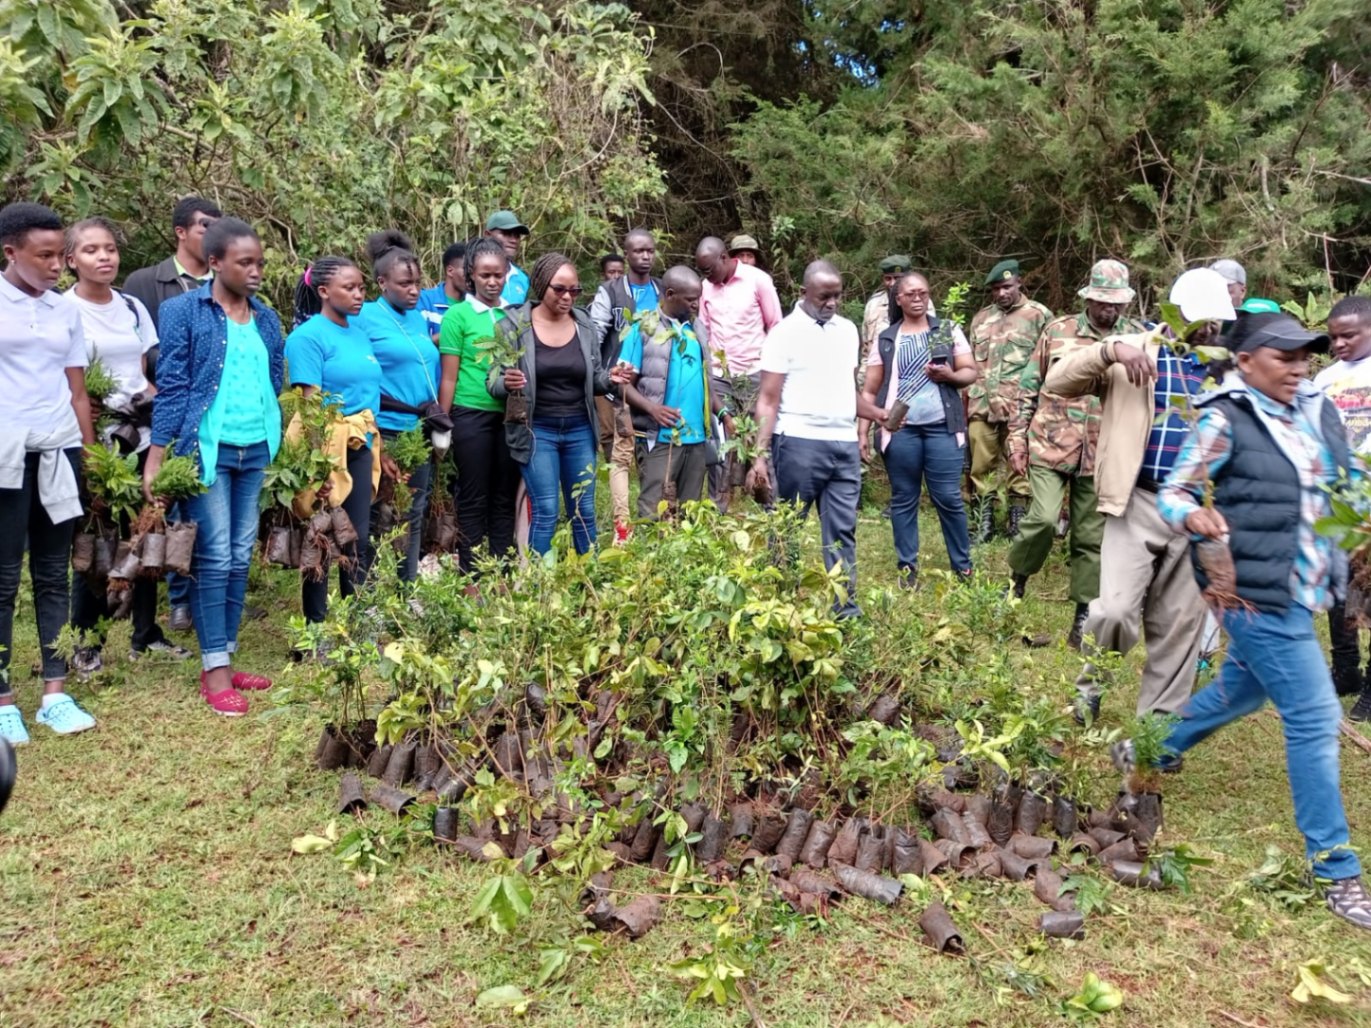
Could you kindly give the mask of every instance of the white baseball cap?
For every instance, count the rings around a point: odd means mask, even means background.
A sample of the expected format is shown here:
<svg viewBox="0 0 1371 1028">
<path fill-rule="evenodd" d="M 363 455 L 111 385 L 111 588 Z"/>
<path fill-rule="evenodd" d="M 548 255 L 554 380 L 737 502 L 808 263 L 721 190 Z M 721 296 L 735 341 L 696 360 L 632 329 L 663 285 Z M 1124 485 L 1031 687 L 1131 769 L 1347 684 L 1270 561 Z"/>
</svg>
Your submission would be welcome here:
<svg viewBox="0 0 1371 1028">
<path fill-rule="evenodd" d="M 1227 280 L 1219 273 L 1209 268 L 1197 268 L 1182 273 L 1172 285 L 1169 295 L 1170 302 L 1178 306 L 1187 322 L 1222 320 L 1229 321 L 1236 319 L 1236 313 L 1227 289 Z"/>
</svg>

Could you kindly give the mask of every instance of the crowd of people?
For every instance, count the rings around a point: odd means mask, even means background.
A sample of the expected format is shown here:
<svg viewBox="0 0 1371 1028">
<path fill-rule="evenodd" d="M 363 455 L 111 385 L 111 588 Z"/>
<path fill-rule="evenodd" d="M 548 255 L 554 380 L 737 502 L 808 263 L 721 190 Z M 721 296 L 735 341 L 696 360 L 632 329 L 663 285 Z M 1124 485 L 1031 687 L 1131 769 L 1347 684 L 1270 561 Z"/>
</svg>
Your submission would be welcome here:
<svg viewBox="0 0 1371 1028">
<path fill-rule="evenodd" d="M 1067 642 L 1087 654 L 1075 715 L 1084 724 L 1098 716 L 1106 682 L 1092 655 L 1147 646 L 1137 710 L 1175 718 L 1159 770 L 1180 771 L 1183 753 L 1222 726 L 1272 700 L 1284 725 L 1296 820 L 1335 914 L 1371 929 L 1371 908 L 1343 814 L 1338 777 L 1338 694 L 1358 694 L 1351 717 L 1371 718 L 1371 688 L 1345 602 L 1348 561 L 1318 527 L 1335 491 L 1359 480 L 1371 425 L 1371 299 L 1350 296 L 1333 306 L 1326 334 L 1308 331 L 1269 300 L 1246 297 L 1245 269 L 1231 259 L 1182 272 L 1167 293 L 1187 326 L 1183 334 L 1133 318 L 1129 268 L 1109 258 L 1093 265 L 1077 311 L 1058 316 L 1026 295 L 1017 260 L 996 262 L 983 281 L 987 302 L 964 327 L 935 313 L 929 280 L 903 254 L 886 257 L 859 326 L 841 315 L 843 273 L 822 258 L 806 266 L 796 302 L 786 310 L 753 237 L 702 238 L 690 264 L 659 270 L 654 234 L 636 227 L 598 263 L 603 277 L 586 302 L 575 262 L 555 251 L 519 267 L 531 230 L 510 210 L 493 213 L 479 238 L 449 246 L 434 286 L 403 232 L 379 231 L 368 239 L 366 268 L 345 255 L 314 258 L 297 287 L 290 331 L 262 299 L 263 246 L 252 226 L 193 196 L 174 207 L 175 253 L 120 280 L 120 231 L 103 217 L 66 225 L 48 207 L 20 202 L 0 210 L 5 315 L 0 329 L 0 738 L 28 741 L 8 671 L 23 552 L 29 553 L 44 686 L 37 722 L 60 735 L 83 732 L 96 724 L 65 690 L 68 667 L 54 645 L 68 622 L 88 633 L 74 669 L 98 669 L 104 598 L 68 571 L 74 524 L 82 514 L 82 447 L 120 444 L 137 453 L 146 493 L 169 453 L 193 458 L 206 490 L 167 513 L 197 523 L 192 574 L 170 579 L 171 631 L 196 631 L 202 699 L 214 713 L 237 717 L 271 680 L 240 667 L 238 642 L 266 472 L 288 434 L 278 398 L 289 387 L 332 403 L 331 473 L 303 502 L 346 511 L 360 538 L 354 560 L 339 562 L 337 588 L 344 597 L 366 586 L 372 518 L 382 479 L 402 477 L 386 446 L 420 425 L 455 471 L 456 560 L 476 589 L 484 554 L 547 553 L 564 512 L 576 552 L 596 547 L 595 466 L 607 460 L 614 543 L 628 540 L 638 522 L 708 497 L 725 510 L 743 488 L 762 503 L 817 507 L 825 563 L 847 577 L 837 616 L 858 617 L 856 529 L 864 462 L 880 455 L 892 486 L 889 513 L 900 587 L 919 588 L 919 501 L 927 489 L 955 576 L 973 574 L 973 547 L 995 536 L 1004 504 L 1011 592 L 1022 598 L 1066 522 L 1073 612 Z M 158 582 L 135 585 L 133 650 L 189 657 L 157 624 Z M 435 464 L 415 471 L 401 578 L 416 576 Z M 1236 568 L 1231 590 L 1215 592 L 1199 554 L 1207 540 L 1223 540 Z M 1212 607 L 1227 634 L 1227 658 L 1215 681 L 1196 693 L 1196 670 L 1214 632 Z M 85 370 L 96 356 L 117 384 L 97 424 L 85 388 Z M 300 602 L 307 621 L 326 618 L 330 584 L 305 578 Z M 1315 635 L 1314 614 L 1327 609 L 1333 644 L 1332 674 Z M 1331 347 L 1335 362 L 1310 382 L 1309 358 Z M 1205 366 L 1214 346 L 1226 346 L 1227 360 Z"/>
</svg>

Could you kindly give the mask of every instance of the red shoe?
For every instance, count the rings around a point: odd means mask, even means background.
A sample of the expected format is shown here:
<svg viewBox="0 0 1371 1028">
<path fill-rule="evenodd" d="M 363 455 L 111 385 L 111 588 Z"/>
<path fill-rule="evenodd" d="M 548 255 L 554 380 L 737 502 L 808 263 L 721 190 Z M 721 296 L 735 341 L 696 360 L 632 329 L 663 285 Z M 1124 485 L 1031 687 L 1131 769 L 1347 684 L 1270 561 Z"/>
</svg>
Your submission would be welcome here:
<svg viewBox="0 0 1371 1028">
<path fill-rule="evenodd" d="M 232 687 L 213 693 L 208 692 L 202 673 L 201 690 L 201 696 L 214 712 L 222 716 L 231 717 L 239 717 L 245 715 L 248 711 L 248 699 Z"/>
<path fill-rule="evenodd" d="M 627 544 L 632 537 L 633 533 L 633 529 L 631 523 L 616 520 L 614 527 L 615 537 L 612 544 L 617 547 Z"/>
<path fill-rule="evenodd" d="M 266 677 L 245 672 L 235 672 L 232 677 L 232 684 L 234 688 L 241 690 L 252 690 L 257 691 L 270 689 L 274 683 Z"/>
</svg>

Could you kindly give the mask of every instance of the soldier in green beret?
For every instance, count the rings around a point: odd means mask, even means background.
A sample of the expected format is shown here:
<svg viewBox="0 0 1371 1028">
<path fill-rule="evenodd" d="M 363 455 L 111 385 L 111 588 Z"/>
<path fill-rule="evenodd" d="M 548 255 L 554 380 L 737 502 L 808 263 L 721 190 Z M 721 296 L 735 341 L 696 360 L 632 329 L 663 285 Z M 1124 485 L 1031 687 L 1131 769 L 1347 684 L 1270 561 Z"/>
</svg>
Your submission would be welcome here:
<svg viewBox="0 0 1371 1028">
<path fill-rule="evenodd" d="M 880 261 L 879 268 L 882 275 L 882 287 L 872 294 L 865 305 L 862 329 L 863 354 L 867 352 L 880 334 L 889 324 L 890 288 L 899 276 L 912 269 L 912 261 L 907 255 L 896 254 L 888 256 Z"/>
<path fill-rule="evenodd" d="M 999 481 L 1007 464 L 1009 428 L 1018 398 L 1018 384 L 1044 326 L 1053 318 L 1050 310 L 1023 295 L 1018 261 L 1008 258 L 994 265 L 984 282 L 992 300 L 972 318 L 969 335 L 979 377 L 967 392 L 971 457 L 970 481 L 975 513 L 976 543 L 988 542 L 994 531 L 996 505 L 1001 486 L 1007 489 L 1009 509 L 1006 535 L 1015 537 L 1032 494 L 1026 475 L 1010 471 L 1007 483 Z"/>
<path fill-rule="evenodd" d="M 1008 556 L 1015 596 L 1023 596 L 1028 578 L 1038 572 L 1050 553 L 1063 500 L 1070 495 L 1070 598 L 1075 604 L 1075 614 L 1067 644 L 1079 650 L 1090 603 L 1099 593 L 1100 555 L 1105 521 L 1097 509 L 1094 477 L 1101 405 L 1095 395 L 1067 397 L 1042 386 L 1049 368 L 1069 352 L 1101 342 L 1107 335 L 1142 332 L 1144 326 L 1122 315 L 1134 296 L 1125 264 L 1107 258 L 1092 266 L 1089 284 L 1078 293 L 1085 301 L 1083 312 L 1056 318 L 1045 325 L 1020 380 L 1019 398 L 1010 427 L 1009 462 L 1014 473 L 1029 474 L 1033 501 Z"/>
</svg>

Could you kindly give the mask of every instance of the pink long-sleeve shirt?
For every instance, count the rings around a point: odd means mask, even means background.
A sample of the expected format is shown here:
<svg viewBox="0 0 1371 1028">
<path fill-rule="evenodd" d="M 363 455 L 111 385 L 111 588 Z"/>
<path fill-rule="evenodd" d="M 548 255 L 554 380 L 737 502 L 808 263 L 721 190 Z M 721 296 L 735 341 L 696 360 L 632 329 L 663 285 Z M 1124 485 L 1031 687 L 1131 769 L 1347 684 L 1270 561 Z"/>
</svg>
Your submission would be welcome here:
<svg viewBox="0 0 1371 1028">
<path fill-rule="evenodd" d="M 706 280 L 702 283 L 701 317 L 707 324 L 710 346 L 713 351 L 722 351 L 726 359 L 728 373 L 738 375 L 750 375 L 756 371 L 761 357 L 763 340 L 769 331 L 782 320 L 783 314 L 773 281 L 767 273 L 752 266 L 738 262 L 731 278 L 721 286 Z"/>
</svg>

